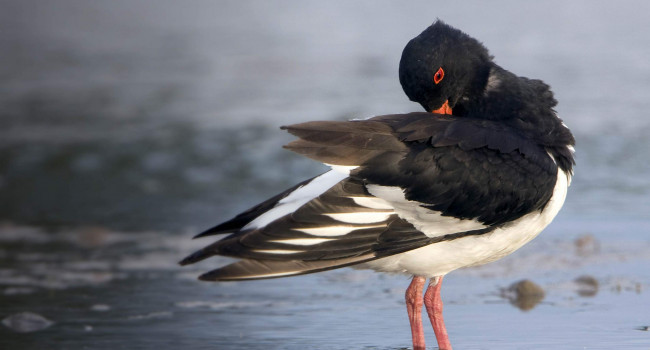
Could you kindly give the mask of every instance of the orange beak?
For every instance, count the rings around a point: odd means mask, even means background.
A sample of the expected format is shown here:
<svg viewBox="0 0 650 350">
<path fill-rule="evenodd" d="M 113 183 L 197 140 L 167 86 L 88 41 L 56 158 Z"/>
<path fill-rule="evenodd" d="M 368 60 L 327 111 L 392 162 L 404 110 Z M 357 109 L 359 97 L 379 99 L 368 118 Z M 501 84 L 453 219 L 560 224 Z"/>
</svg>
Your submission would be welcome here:
<svg viewBox="0 0 650 350">
<path fill-rule="evenodd" d="M 441 107 L 435 110 L 432 110 L 431 113 L 444 114 L 452 115 L 452 110 L 449 106 L 448 104 L 448 100 L 444 102 L 444 103 Z"/>
</svg>

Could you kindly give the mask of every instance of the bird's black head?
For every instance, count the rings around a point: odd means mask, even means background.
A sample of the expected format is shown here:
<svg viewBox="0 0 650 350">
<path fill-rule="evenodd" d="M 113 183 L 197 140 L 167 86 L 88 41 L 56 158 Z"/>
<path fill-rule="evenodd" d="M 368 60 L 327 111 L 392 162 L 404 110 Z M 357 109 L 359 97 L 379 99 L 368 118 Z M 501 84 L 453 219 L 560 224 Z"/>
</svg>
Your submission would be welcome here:
<svg viewBox="0 0 650 350">
<path fill-rule="evenodd" d="M 438 20 L 407 44 L 402 54 L 399 70 L 399 76 L 402 87 L 410 100 L 420 103 L 427 111 L 451 115 L 451 111 L 461 99 L 470 99 L 474 96 L 480 96 L 485 88 L 492 63 L 491 58 L 487 50 L 481 43 L 462 32 Z"/>
</svg>

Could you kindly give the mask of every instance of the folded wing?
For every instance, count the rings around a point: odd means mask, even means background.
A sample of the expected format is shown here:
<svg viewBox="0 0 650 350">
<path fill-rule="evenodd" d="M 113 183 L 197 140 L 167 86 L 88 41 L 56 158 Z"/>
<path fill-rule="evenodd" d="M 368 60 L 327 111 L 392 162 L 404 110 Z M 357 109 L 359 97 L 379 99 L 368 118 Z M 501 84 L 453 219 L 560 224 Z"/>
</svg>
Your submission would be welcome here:
<svg viewBox="0 0 650 350">
<path fill-rule="evenodd" d="M 313 122 L 283 127 L 300 138 L 285 147 L 291 150 L 327 164 L 342 167 L 306 181 L 254 207 L 232 219 L 200 235 L 233 233 L 189 256 L 181 264 L 193 263 L 215 255 L 237 257 L 243 260 L 210 272 L 200 278 L 208 280 L 232 280 L 276 277 L 316 272 L 364 262 L 404 252 L 438 242 L 466 236 L 484 234 L 532 211 L 543 209 L 555 182 L 557 167 L 545 150 L 512 131 L 489 121 L 438 116 L 428 113 L 381 116 L 367 120 L 344 122 Z"/>
</svg>

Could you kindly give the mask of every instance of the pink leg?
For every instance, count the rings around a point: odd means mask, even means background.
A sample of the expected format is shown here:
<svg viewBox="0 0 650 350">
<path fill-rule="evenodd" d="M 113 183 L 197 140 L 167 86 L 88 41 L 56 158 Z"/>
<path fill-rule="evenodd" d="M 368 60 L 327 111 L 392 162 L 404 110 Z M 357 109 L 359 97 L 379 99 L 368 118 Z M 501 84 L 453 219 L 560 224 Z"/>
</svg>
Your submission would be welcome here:
<svg viewBox="0 0 650 350">
<path fill-rule="evenodd" d="M 424 303 L 435 333 L 438 344 L 439 350 L 452 350 L 444 322 L 442 313 L 443 309 L 443 303 L 440 296 L 440 292 L 443 276 L 438 276 L 430 280 L 430 283 L 424 296 Z"/>
<path fill-rule="evenodd" d="M 413 346 L 414 350 L 425 350 L 425 341 L 422 323 L 421 314 L 423 299 L 422 295 L 424 284 L 426 281 L 425 277 L 414 276 L 411 283 L 407 289 L 405 296 L 408 314 L 411 327 Z"/>
</svg>

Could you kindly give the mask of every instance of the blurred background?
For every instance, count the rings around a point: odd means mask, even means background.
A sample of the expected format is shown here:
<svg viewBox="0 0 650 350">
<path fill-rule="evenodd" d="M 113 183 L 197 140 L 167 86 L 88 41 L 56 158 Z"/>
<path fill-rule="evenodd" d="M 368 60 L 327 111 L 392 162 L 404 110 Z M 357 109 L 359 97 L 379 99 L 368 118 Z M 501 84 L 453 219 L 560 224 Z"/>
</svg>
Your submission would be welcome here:
<svg viewBox="0 0 650 350">
<path fill-rule="evenodd" d="M 649 304 L 650 268 L 650 118 L 646 117 L 650 104 L 650 3 L 642 1 L 463 2 L 411 1 L 224 1 L 118 0 L 101 2 L 77 1 L 0 0 L 0 320 L 0 347 L 107 348 L 252 348 L 400 349 L 411 345 L 402 298 L 408 279 L 348 269 L 295 278 L 245 283 L 200 283 L 194 277 L 227 261 L 219 258 L 188 268 L 177 267 L 176 261 L 208 241 L 190 241 L 194 234 L 218 223 L 305 178 L 327 169 L 280 148 L 291 139 L 278 126 L 310 120 L 339 120 L 421 110 L 401 90 L 396 71 L 403 46 L 438 17 L 485 43 L 499 65 L 519 75 L 541 79 L 552 86 L 559 104 L 556 110 L 577 137 L 577 168 L 564 209 L 542 236 L 509 258 L 481 268 L 460 271 L 445 279 L 446 318 L 452 342 L 461 349 L 631 348 L 650 349 L 650 318 L 638 308 Z M 512 307 L 512 283 L 524 278 L 535 280 L 546 292 L 541 304 L 527 311 Z"/>
</svg>

